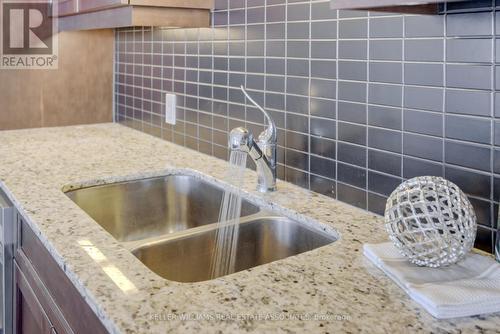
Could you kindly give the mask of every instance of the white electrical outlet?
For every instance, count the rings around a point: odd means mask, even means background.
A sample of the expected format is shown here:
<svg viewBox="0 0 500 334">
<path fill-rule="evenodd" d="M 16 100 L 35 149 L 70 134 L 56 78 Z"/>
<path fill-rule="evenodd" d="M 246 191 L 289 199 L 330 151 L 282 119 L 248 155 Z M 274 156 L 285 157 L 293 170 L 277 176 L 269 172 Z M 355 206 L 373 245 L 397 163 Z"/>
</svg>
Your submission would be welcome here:
<svg viewBox="0 0 500 334">
<path fill-rule="evenodd" d="M 176 95 L 167 93 L 165 95 L 165 122 L 174 125 L 176 124 Z"/>
</svg>

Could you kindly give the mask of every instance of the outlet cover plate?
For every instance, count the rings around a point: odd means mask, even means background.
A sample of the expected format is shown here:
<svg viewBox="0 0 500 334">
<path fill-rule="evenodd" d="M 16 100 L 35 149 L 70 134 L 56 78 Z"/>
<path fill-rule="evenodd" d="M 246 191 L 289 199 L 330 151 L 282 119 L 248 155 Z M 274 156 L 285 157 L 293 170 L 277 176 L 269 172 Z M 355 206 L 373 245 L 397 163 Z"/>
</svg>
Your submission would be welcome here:
<svg viewBox="0 0 500 334">
<path fill-rule="evenodd" d="M 165 96 L 165 122 L 169 124 L 175 125 L 176 123 L 176 95 L 174 94 L 166 93 Z"/>
</svg>

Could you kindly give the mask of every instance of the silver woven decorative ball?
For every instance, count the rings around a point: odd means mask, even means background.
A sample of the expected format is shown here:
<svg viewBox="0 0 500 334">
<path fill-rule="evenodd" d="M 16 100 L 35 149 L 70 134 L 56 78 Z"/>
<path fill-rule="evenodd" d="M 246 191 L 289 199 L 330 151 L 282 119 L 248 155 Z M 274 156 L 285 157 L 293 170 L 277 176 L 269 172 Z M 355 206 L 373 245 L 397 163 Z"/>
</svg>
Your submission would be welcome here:
<svg viewBox="0 0 500 334">
<path fill-rule="evenodd" d="M 408 258 L 410 262 L 420 266 L 435 267 L 440 267 L 453 264 L 463 259 L 473 246 L 476 236 L 477 225 L 474 210 L 466 195 L 455 184 L 440 177 L 433 177 L 427 176 L 413 178 L 403 183 L 392 193 L 387 202 L 385 212 L 386 229 L 390 238 L 401 254 Z"/>
</svg>

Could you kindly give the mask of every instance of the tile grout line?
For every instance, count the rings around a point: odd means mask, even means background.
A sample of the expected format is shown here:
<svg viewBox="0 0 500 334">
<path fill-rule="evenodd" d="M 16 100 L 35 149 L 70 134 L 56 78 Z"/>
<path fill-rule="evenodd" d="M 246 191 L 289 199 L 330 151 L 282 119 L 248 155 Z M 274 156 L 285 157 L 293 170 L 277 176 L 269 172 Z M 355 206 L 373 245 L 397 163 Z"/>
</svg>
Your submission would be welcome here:
<svg viewBox="0 0 500 334">
<path fill-rule="evenodd" d="M 448 51 L 447 48 L 447 34 L 448 36 L 447 27 L 448 24 L 447 21 L 448 16 L 447 11 L 447 3 L 444 3 L 443 26 L 443 66 L 443 85 L 442 108 L 442 142 L 441 146 L 442 154 L 442 162 L 441 175 L 446 178 L 446 152 L 445 148 L 446 128 L 446 119 L 447 110 L 446 101 L 448 92 L 447 85 L 447 74 L 446 63 Z"/>
<path fill-rule="evenodd" d="M 371 48 L 371 36 L 372 12 L 367 12 L 367 36 L 366 40 L 367 48 L 366 59 L 367 57 L 366 68 L 367 73 L 366 76 L 366 84 L 365 88 L 366 92 L 365 101 L 365 152 L 365 163 L 364 167 L 365 173 L 365 205 L 364 209 L 368 210 L 369 206 L 369 172 L 368 168 L 369 158 L 369 149 L 370 145 L 369 136 L 369 131 L 370 109 L 368 105 L 370 98 L 370 94 L 371 78 L 370 74 Z"/>
<path fill-rule="evenodd" d="M 402 15 L 402 33 L 403 37 L 402 44 L 402 86 L 401 109 L 401 155 L 400 174 L 400 178 L 401 182 L 405 180 L 404 175 L 404 160 L 403 155 L 405 144 L 405 121 L 406 87 L 406 34 L 406 16 Z"/>
<path fill-rule="evenodd" d="M 307 140 L 307 172 L 306 176 L 307 188 L 311 191 L 311 86 L 312 64 L 312 1 L 307 1 L 308 10 L 308 27 L 309 31 L 308 46 L 308 56 L 307 60 L 308 68 L 307 91 L 308 91 L 307 102 L 308 133 Z M 287 21 L 288 19 L 288 10 L 290 2 L 287 0 Z M 288 72 L 288 61 L 287 63 L 287 74 Z M 288 82 L 288 76 L 286 81 Z M 288 46 L 287 51 L 288 53 Z"/>
<path fill-rule="evenodd" d="M 338 199 L 339 195 L 338 182 L 338 150 L 339 130 L 338 126 L 339 122 L 339 52 L 340 48 L 339 46 L 340 42 L 339 37 L 340 37 L 339 32 L 340 26 L 339 28 L 339 23 L 340 11 L 336 9 L 336 19 L 335 23 L 336 31 L 336 90 L 335 95 L 336 99 L 335 104 L 336 119 L 335 126 L 335 171 L 334 198 Z"/>
<path fill-rule="evenodd" d="M 496 107 L 495 94 L 496 93 L 491 93 L 491 137 L 490 160 L 490 174 L 491 172 L 490 181 L 490 219 L 491 221 L 490 226 L 497 229 L 497 236 L 498 234 L 498 221 L 495 225 L 495 188 L 494 165 L 495 143 L 495 109 Z M 494 6 L 491 14 L 492 16 L 491 20 L 492 24 L 492 44 L 491 65 L 492 69 L 491 82 L 491 86 L 494 92 L 495 92 L 498 87 L 496 87 L 496 73 L 497 69 L 495 65 L 497 49 L 496 46 L 496 23 L 497 25 L 496 10 Z M 495 233 L 491 233 L 491 244 L 493 252 L 495 251 L 495 240 L 496 236 Z"/>
</svg>

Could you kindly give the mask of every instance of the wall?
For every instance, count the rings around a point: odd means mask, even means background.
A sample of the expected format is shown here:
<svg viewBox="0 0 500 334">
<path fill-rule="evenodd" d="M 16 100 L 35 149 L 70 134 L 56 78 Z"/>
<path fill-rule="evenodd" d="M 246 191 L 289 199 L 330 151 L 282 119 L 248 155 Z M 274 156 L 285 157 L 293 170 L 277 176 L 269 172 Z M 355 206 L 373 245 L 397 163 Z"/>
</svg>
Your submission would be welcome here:
<svg viewBox="0 0 500 334">
<path fill-rule="evenodd" d="M 168 30 L 146 28 L 124 29 L 116 31 L 116 121 L 199 151 L 225 159 L 228 130 L 242 124 L 257 133 L 263 128 L 264 118 L 256 109 L 246 104 L 238 86 L 244 83 L 255 98 L 271 112 L 279 128 L 279 176 L 291 182 L 367 210 L 382 214 L 387 196 L 405 179 L 420 175 L 443 176 L 458 184 L 471 198 L 480 222 L 477 247 L 492 251 L 500 191 L 500 119 L 500 105 L 496 88 L 500 88 L 496 33 L 500 28 L 500 19 L 489 1 L 478 1 L 473 6 L 484 6 L 476 13 L 454 13 L 471 5 L 449 5 L 446 15 L 420 16 L 329 10 L 329 1 L 261 0 L 218 0 L 213 18 L 214 29 Z M 179 95 L 178 122 L 174 127 L 162 123 L 162 92 L 174 92 Z"/>
<path fill-rule="evenodd" d="M 0 70 L 0 130 L 106 122 L 112 121 L 114 38 L 113 29 L 105 30 L 74 32 L 64 32 L 59 34 L 59 68 L 55 70 Z"/>
</svg>

